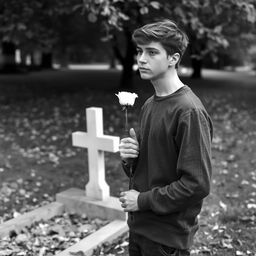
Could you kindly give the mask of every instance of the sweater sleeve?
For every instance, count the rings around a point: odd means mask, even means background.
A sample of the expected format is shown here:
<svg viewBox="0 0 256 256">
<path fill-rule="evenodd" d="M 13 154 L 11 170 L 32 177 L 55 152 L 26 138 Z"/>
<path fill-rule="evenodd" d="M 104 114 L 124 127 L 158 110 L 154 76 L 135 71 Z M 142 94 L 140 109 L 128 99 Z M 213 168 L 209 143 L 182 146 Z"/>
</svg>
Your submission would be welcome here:
<svg viewBox="0 0 256 256">
<path fill-rule="evenodd" d="M 178 179 L 170 184 L 163 187 L 156 187 L 149 191 L 140 193 L 138 199 L 138 205 L 140 210 L 151 210 L 158 214 L 167 214 L 179 211 L 190 206 L 198 203 L 209 194 L 210 188 L 210 182 L 212 169 L 211 162 L 211 151 L 212 129 L 212 123 L 205 111 L 198 109 L 193 110 L 185 113 L 181 116 L 177 131 L 175 138 L 175 142 L 178 150 L 177 170 Z"/>
</svg>

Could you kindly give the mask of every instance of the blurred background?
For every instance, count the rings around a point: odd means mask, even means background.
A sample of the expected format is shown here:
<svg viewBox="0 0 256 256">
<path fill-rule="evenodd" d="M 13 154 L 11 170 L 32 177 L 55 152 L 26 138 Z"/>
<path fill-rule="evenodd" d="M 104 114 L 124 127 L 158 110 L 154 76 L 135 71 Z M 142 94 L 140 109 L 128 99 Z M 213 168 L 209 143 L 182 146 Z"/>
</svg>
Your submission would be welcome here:
<svg viewBox="0 0 256 256">
<path fill-rule="evenodd" d="M 126 1 L 118 0 L 114 1 L 108 0 L 83 1 L 79 0 L 61 1 L 31 1 L 1 0 L 0 5 L 0 69 L 2 73 L 29 72 L 37 70 L 57 68 L 78 68 L 82 65 L 103 64 L 108 68 L 122 68 L 120 87 L 130 88 L 132 79 L 132 67 L 134 63 L 135 48 L 131 40 L 131 34 L 135 28 L 149 22 L 163 18 L 173 19 L 186 31 L 190 39 L 190 44 L 183 61 L 183 65 L 191 68 L 191 76 L 195 78 L 201 78 L 203 68 L 252 71 L 256 68 L 255 27 L 255 1 L 251 0 L 214 1 L 210 0 L 202 1 L 198 0 L 194 1 L 153 1 L 145 0 L 141 1 L 133 0 Z"/>
</svg>

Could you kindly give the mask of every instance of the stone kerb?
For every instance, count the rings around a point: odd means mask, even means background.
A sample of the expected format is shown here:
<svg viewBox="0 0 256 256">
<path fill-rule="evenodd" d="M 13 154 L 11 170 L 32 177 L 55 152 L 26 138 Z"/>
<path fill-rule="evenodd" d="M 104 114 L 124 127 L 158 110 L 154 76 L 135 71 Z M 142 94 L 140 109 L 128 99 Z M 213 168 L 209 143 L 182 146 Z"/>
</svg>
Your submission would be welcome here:
<svg viewBox="0 0 256 256">
<path fill-rule="evenodd" d="M 35 222 L 43 220 L 47 220 L 53 218 L 53 217 L 58 215 L 62 215 L 64 211 L 64 207 L 63 203 L 53 202 L 29 212 L 21 215 L 13 219 L 11 219 L 7 221 L 0 225 L 0 239 L 6 236 L 8 236 L 10 231 L 15 230 L 16 232 L 20 232 L 21 230 L 27 226 L 30 226 Z"/>
</svg>

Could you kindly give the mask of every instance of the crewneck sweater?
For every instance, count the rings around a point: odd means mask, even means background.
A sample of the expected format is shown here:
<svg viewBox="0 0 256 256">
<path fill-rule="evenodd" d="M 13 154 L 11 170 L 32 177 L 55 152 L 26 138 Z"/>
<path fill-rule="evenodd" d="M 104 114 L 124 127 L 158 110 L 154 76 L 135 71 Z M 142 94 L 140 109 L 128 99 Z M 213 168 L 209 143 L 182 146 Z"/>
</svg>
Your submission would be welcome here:
<svg viewBox="0 0 256 256">
<path fill-rule="evenodd" d="M 191 247 L 194 236 L 198 228 L 198 222 L 197 218 L 202 208 L 203 199 L 209 194 L 212 169 L 211 162 L 212 123 L 210 118 L 200 99 L 196 96 L 188 86 L 184 86 L 169 96 L 159 97 L 154 95 L 146 101 L 141 110 L 138 138 L 140 149 L 139 155 L 132 167 L 132 176 L 130 180 L 130 188 L 139 191 L 138 204 L 139 210 L 131 213 L 128 218 L 128 224 L 131 231 L 144 236 L 151 240 L 161 244 L 179 249 L 187 249 Z M 129 167 L 124 166 L 125 172 L 129 175 Z"/>
</svg>

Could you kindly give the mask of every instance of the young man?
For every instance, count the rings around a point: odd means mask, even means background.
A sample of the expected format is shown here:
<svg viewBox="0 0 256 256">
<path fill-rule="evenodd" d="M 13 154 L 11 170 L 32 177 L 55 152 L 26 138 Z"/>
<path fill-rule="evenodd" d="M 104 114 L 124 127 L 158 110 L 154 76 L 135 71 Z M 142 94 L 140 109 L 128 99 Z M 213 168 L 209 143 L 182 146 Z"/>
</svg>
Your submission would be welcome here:
<svg viewBox="0 0 256 256">
<path fill-rule="evenodd" d="M 134 129 L 130 129 L 130 137 L 122 139 L 120 143 L 120 155 L 123 161 L 123 166 L 127 175 L 131 175 L 130 190 L 121 193 L 120 202 L 125 211 L 129 212 L 128 224 L 130 229 L 129 248 L 130 256 L 144 256 L 173 255 L 177 256 L 190 255 L 189 250 L 198 227 L 197 217 L 201 210 L 203 199 L 209 194 L 211 174 L 211 154 L 212 122 L 202 103 L 187 85 L 184 85 L 177 75 L 177 68 L 188 43 L 187 35 L 173 22 L 169 20 L 148 24 L 134 31 L 133 38 L 137 46 L 137 60 L 141 78 L 150 80 L 156 93 L 146 101 L 141 110 L 139 132 L 135 133 Z"/>
</svg>

